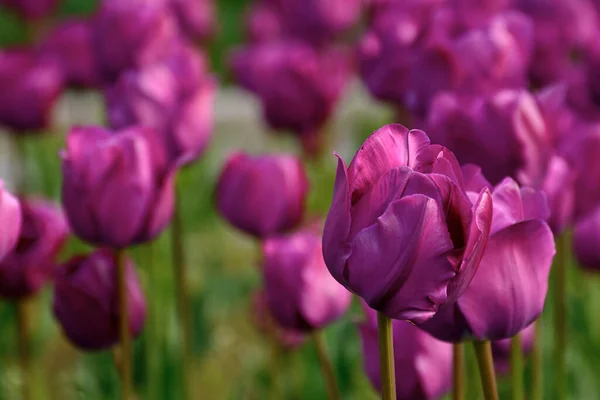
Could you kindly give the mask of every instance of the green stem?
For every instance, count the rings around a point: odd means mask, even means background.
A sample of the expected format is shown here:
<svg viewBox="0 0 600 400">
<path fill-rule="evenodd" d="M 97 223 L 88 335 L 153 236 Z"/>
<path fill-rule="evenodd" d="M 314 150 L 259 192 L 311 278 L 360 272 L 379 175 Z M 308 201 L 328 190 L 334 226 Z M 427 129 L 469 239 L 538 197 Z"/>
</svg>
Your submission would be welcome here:
<svg viewBox="0 0 600 400">
<path fill-rule="evenodd" d="M 555 357 L 554 366 L 556 373 L 555 378 L 557 399 L 562 400 L 566 398 L 566 388 L 565 384 L 566 374 L 566 361 L 565 357 L 566 351 L 566 290 L 567 292 L 566 278 L 567 236 L 563 234 L 557 241 L 557 260 L 555 268 L 555 309 Z"/>
<path fill-rule="evenodd" d="M 31 330 L 27 302 L 26 298 L 16 301 L 17 323 L 17 336 L 20 366 L 21 370 L 21 391 L 23 400 L 27 400 L 31 399 L 31 392 L 30 388 L 32 383 L 32 375 L 30 347 Z"/>
<path fill-rule="evenodd" d="M 162 342 L 159 334 L 158 303 L 156 296 L 150 296 L 149 301 L 148 323 L 146 333 L 145 349 L 147 361 L 146 366 L 147 400 L 153 400 L 159 398 L 161 391 L 160 359 L 159 358 L 162 347 Z M 154 260 L 154 243 L 150 243 L 145 250 L 145 260 L 148 276 L 148 285 L 151 292 L 158 293 L 160 289 L 159 284 L 160 280 L 157 272 L 157 266 Z"/>
<path fill-rule="evenodd" d="M 312 335 L 317 352 L 320 365 L 327 389 L 329 400 L 339 400 L 340 396 L 338 390 L 335 377 L 334 369 L 328 354 L 324 338 L 321 332 L 315 331 Z"/>
<path fill-rule="evenodd" d="M 186 276 L 186 264 L 183 239 L 181 208 L 181 190 L 177 184 L 176 201 L 172 225 L 172 254 L 175 278 L 176 295 L 181 338 L 181 366 L 183 399 L 186 400 L 190 398 L 189 393 L 191 356 L 191 331 L 189 303 L 190 298 L 187 285 Z"/>
<path fill-rule="evenodd" d="M 464 351 L 462 343 L 453 343 L 453 391 L 452 400 L 465 400 L 465 383 L 464 360 Z"/>
<path fill-rule="evenodd" d="M 532 362 L 532 385 L 531 400 L 543 400 L 543 359 L 542 354 L 543 326 L 543 322 L 540 318 L 536 324 L 535 329 L 535 338 L 533 344 L 531 356 Z"/>
<path fill-rule="evenodd" d="M 116 284 L 118 297 L 119 311 L 119 327 L 121 350 L 119 356 L 119 371 L 121 378 L 121 396 L 122 400 L 129 400 L 131 395 L 132 377 L 131 342 L 129 324 L 129 313 L 127 293 L 126 267 L 127 265 L 125 258 L 125 250 L 116 250 Z"/>
<path fill-rule="evenodd" d="M 520 333 L 511 338 L 511 351 L 510 355 L 511 371 L 512 395 L 513 400 L 524 400 L 523 375 L 523 357 L 521 335 Z"/>
<path fill-rule="evenodd" d="M 380 370 L 382 393 L 382 400 L 396 400 L 395 374 L 394 363 L 394 356 L 392 330 L 392 320 L 380 312 L 378 312 L 378 336 L 380 365 Z"/>
<path fill-rule="evenodd" d="M 484 400 L 499 400 L 495 375 L 493 361 L 491 346 L 491 342 L 489 341 L 475 341 L 473 342 L 477 358 L 484 396 Z"/>
</svg>

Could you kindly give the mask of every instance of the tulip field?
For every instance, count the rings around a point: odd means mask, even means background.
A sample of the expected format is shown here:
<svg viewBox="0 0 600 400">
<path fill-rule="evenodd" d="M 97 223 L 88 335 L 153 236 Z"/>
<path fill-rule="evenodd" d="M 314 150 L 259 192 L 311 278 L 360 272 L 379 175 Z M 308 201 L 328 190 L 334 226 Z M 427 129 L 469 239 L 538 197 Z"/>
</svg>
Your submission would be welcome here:
<svg viewBox="0 0 600 400">
<path fill-rule="evenodd" d="M 600 1 L 596 0 L 44 0 L 0 0 L 0 400 L 198 400 L 202 399 L 447 400 L 600 400 Z"/>
</svg>

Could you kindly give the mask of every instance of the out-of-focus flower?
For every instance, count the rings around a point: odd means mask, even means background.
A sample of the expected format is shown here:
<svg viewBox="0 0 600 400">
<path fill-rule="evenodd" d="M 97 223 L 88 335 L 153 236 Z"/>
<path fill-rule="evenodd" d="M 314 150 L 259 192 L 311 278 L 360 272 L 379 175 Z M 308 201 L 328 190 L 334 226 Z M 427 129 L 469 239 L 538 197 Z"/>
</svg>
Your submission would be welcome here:
<svg viewBox="0 0 600 400">
<path fill-rule="evenodd" d="M 184 34 L 191 39 L 197 41 L 201 41 L 206 40 L 213 36 L 217 28 L 217 18 L 216 13 L 215 0 L 170 0 L 171 9 L 178 21 L 179 27 Z"/>
<path fill-rule="evenodd" d="M 287 236 L 269 237 L 263 244 L 265 294 L 270 311 L 278 324 L 287 329 L 304 332 L 321 329 L 338 319 L 348 310 L 353 295 L 331 277 L 324 262 L 320 236 L 309 230 L 305 230 Z"/>
<path fill-rule="evenodd" d="M 452 387 L 452 346 L 433 337 L 410 323 L 403 321 L 392 321 L 393 333 L 396 393 L 396 400 L 437 399 L 447 393 Z M 363 361 L 366 374 L 373 386 L 379 391 L 381 390 L 381 382 L 378 341 L 377 319 L 374 310 L 364 307 L 367 320 L 359 325 L 362 342 Z"/>
<path fill-rule="evenodd" d="M 62 22 L 46 35 L 40 45 L 40 50 L 43 55 L 56 61 L 60 67 L 65 80 L 68 84 L 77 87 L 95 87 L 99 85 L 100 79 L 97 62 L 93 53 L 91 37 L 91 28 L 90 21 L 83 19 L 72 19 Z"/>
<path fill-rule="evenodd" d="M 575 224 L 573 236 L 573 248 L 575 257 L 580 265 L 586 269 L 595 270 L 600 270 L 600 250 L 598 246 L 600 238 L 600 206 L 594 211 L 589 213 Z"/>
<path fill-rule="evenodd" d="M 273 337 L 281 345 L 287 349 L 292 349 L 298 347 L 303 344 L 307 337 L 305 333 L 299 331 L 283 328 L 275 321 L 268 307 L 266 295 L 264 290 L 259 290 L 253 297 L 252 305 L 253 309 L 253 319 L 260 330 Z"/>
<path fill-rule="evenodd" d="M 284 36 L 284 25 L 278 12 L 273 2 L 266 0 L 261 1 L 256 1 L 252 3 L 247 13 L 245 20 L 245 25 L 246 33 L 251 41 L 256 42 L 275 40 Z"/>
<path fill-rule="evenodd" d="M 28 20 L 37 20 L 49 17 L 56 9 L 59 4 L 59 0 L 0 0 L 0 5 L 4 6 L 13 10 L 22 18 Z"/>
<path fill-rule="evenodd" d="M 488 236 L 492 217 L 491 197 L 488 188 L 474 196 L 474 206 L 465 191 L 460 167 L 453 154 L 441 146 L 431 145 L 426 134 L 418 129 L 409 131 L 400 124 L 386 125 L 373 133 L 357 152 L 349 167 L 339 158 L 333 198 L 323 235 L 323 251 L 328 268 L 336 280 L 364 299 L 369 306 L 394 319 L 402 319 L 420 323 L 432 317 L 440 306 L 459 297 L 469 284 L 479 265 Z"/>
<path fill-rule="evenodd" d="M 304 212 L 304 207 L 309 185 L 307 178 L 300 160 L 294 156 L 282 154 L 278 155 L 251 156 L 237 151 L 229 157 L 219 178 L 216 190 L 216 199 L 219 212 L 235 227 L 245 232 L 258 237 L 263 238 L 292 229 L 300 223 Z"/>
<path fill-rule="evenodd" d="M 598 72 L 600 68 L 600 50 L 587 54 L 587 60 L 576 68 L 572 69 L 566 79 L 569 85 L 567 93 L 567 104 L 579 117 L 593 123 L 600 120 L 600 78 Z"/>
<path fill-rule="evenodd" d="M 550 216 L 544 193 L 528 188 L 519 189 L 518 183 L 507 177 L 493 189 L 493 217 L 491 233 L 479 268 L 469 286 L 455 303 L 443 306 L 433 318 L 419 326 L 442 340 L 455 342 L 465 340 L 494 340 L 510 338 L 528 326 L 539 317 L 543 309 L 548 287 L 548 277 L 555 251 L 554 238 L 550 229 L 545 220 Z M 470 180 L 470 195 L 474 196 L 480 185 L 486 181 L 481 177 L 476 180 Z"/>
<path fill-rule="evenodd" d="M 272 42 L 258 43 L 237 51 L 232 60 L 233 71 L 239 84 L 256 95 L 262 103 L 264 117 L 272 129 L 279 130 L 288 130 L 299 136 L 306 152 L 310 154 L 318 152 L 320 145 L 320 131 L 332 114 L 341 94 L 349 73 L 348 59 L 343 52 L 336 49 L 320 52 L 305 43 L 294 41 L 278 41 Z"/>
<path fill-rule="evenodd" d="M 68 133 L 66 150 L 61 153 L 63 175 L 62 198 L 65 211 L 74 233 L 82 239 L 96 245 L 117 248 L 122 248 L 151 240 L 163 231 L 169 223 L 172 215 L 174 196 L 173 180 L 176 167 L 166 164 L 164 150 L 157 144 L 153 130 L 140 127 L 134 127 L 121 131 L 113 132 L 97 127 L 75 127 Z"/>
<path fill-rule="evenodd" d="M 0 53 L 0 110 L 0 125 L 20 133 L 43 130 L 49 127 L 52 109 L 63 89 L 63 77 L 57 64 L 29 51 L 14 50 Z"/>
<path fill-rule="evenodd" d="M 74 345 L 87 351 L 101 350 L 111 347 L 119 341 L 119 316 L 120 312 L 118 306 L 116 280 L 117 269 L 115 256 L 108 249 L 101 249 L 85 256 L 76 256 L 57 269 L 53 302 L 53 313 L 60 324 L 64 333 Z M 126 279 L 129 322 L 129 330 L 132 336 L 136 337 L 141 333 L 144 323 L 146 312 L 146 304 L 133 262 L 126 258 Z"/>
<path fill-rule="evenodd" d="M 22 213 L 19 201 L 4 188 L 3 180 L 0 180 L 0 223 L 2 227 L 2 231 L 0 233 L 0 262 L 11 252 L 18 242 L 20 234 L 22 221 Z"/>
<path fill-rule="evenodd" d="M 21 201 L 22 217 L 21 233 L 16 246 L 0 263 L 0 296 L 7 298 L 16 299 L 33 294 L 39 290 L 48 280 L 52 279 L 56 265 L 56 259 L 67 237 L 69 232 L 66 220 L 60 209 L 48 201 L 39 199 L 26 199 Z"/>
<path fill-rule="evenodd" d="M 511 338 L 494 341 L 492 343 L 492 349 L 495 369 L 497 374 L 507 374 L 510 370 L 510 369 Z M 528 355 L 532 350 L 535 339 L 535 323 L 533 323 L 520 332 L 521 338 L 521 345 L 523 354 Z"/>
</svg>

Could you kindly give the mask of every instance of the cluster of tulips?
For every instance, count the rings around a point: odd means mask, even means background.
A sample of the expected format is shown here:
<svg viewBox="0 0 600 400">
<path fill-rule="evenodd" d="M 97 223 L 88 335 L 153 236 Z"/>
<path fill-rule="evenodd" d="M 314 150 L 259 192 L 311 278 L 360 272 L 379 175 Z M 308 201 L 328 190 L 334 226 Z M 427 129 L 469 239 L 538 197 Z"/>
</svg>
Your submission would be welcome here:
<svg viewBox="0 0 600 400">
<path fill-rule="evenodd" d="M 454 400 L 465 399 L 464 342 L 474 343 L 485 399 L 498 399 L 495 372 L 512 371 L 513 399 L 523 400 L 523 354 L 534 351 L 531 399 L 542 399 L 540 337 L 535 325 L 544 308 L 556 242 L 560 243 L 556 268 L 556 394 L 565 399 L 565 257 L 572 233 L 574 254 L 583 268 L 600 269 L 600 164 L 600 3 L 593 0 L 254 0 L 245 16 L 248 43 L 231 51 L 229 63 L 235 81 L 259 100 L 267 127 L 276 132 L 289 132 L 298 138 L 304 158 L 288 153 L 251 155 L 239 149 L 228 156 L 214 189 L 216 209 L 232 226 L 260 241 L 262 284 L 252 299 L 259 325 L 281 346 L 292 349 L 313 338 L 330 399 L 340 396 L 321 331 L 347 313 L 355 295 L 365 316 L 358 323 L 366 375 L 385 400 L 441 397 L 452 390 Z M 131 340 L 142 332 L 147 312 L 143 291 L 127 249 L 156 239 L 170 225 L 179 322 L 183 381 L 188 386 L 192 335 L 181 200 L 188 188 L 177 183 L 178 172 L 204 155 L 214 128 L 214 98 L 218 86 L 201 47 L 217 32 L 214 2 L 187 0 L 102 0 L 92 17 L 53 22 L 58 1 L 0 0 L 0 5 L 14 11 L 32 27 L 30 40 L 25 47 L 0 51 L 0 123 L 19 143 L 26 135 L 52 130 L 51 111 L 64 89 L 99 91 L 106 104 L 106 126 L 74 126 L 69 130 L 62 153 L 62 207 L 29 193 L 27 174 L 21 171 L 13 196 L 0 185 L 0 295 L 16 303 L 20 321 L 27 321 L 25 302 L 47 282 L 53 281 L 53 313 L 65 336 L 83 351 L 97 351 L 120 347 L 115 359 L 124 399 L 132 398 Z M 326 220 L 304 218 L 310 184 L 304 166 L 325 154 L 328 126 L 347 83 L 355 72 L 375 98 L 392 106 L 396 120 L 371 133 L 348 164 L 339 154 L 331 204 Z M 98 249 L 60 262 L 57 257 L 70 233 Z M 24 399 L 28 400 L 28 323 L 19 323 Z"/>
</svg>

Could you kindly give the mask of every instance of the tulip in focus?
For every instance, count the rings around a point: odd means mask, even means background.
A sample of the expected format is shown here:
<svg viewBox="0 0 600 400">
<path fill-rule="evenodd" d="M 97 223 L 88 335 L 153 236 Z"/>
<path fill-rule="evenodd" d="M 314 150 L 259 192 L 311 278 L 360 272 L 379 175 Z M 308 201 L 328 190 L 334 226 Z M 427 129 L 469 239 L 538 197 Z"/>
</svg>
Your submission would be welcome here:
<svg viewBox="0 0 600 400">
<path fill-rule="evenodd" d="M 90 351 L 106 349 L 116 344 L 119 340 L 119 311 L 118 304 L 115 300 L 117 297 L 116 278 L 117 269 L 115 257 L 109 250 L 102 249 L 85 256 L 76 256 L 58 269 L 56 274 L 53 304 L 53 311 L 65 334 L 73 344 L 82 349 Z M 145 299 L 132 261 L 127 259 L 126 270 L 127 300 L 129 315 L 129 331 L 133 337 L 139 336 L 143 327 L 146 313 Z"/>
<path fill-rule="evenodd" d="M 217 207 L 222 216 L 238 229 L 259 238 L 263 238 L 287 231 L 298 225 L 301 221 L 309 185 L 307 178 L 300 160 L 294 156 L 282 154 L 273 155 L 253 156 L 237 151 L 228 158 L 217 183 L 216 194 Z"/>
<path fill-rule="evenodd" d="M 19 239 L 22 221 L 22 213 L 19 201 L 4 188 L 4 184 L 2 180 L 0 180 L 0 222 L 2 229 L 0 232 L 0 262 L 14 249 Z"/>
<path fill-rule="evenodd" d="M 95 245 L 116 248 L 124 248 L 132 245 L 149 241 L 161 233 L 169 223 L 173 212 L 174 194 L 173 182 L 176 166 L 167 165 L 164 150 L 156 140 L 156 134 L 150 129 L 134 127 L 120 131 L 113 132 L 97 127 L 75 127 L 68 133 L 66 150 L 61 153 L 63 177 L 62 194 L 63 205 L 73 232 L 82 239 Z"/>
<path fill-rule="evenodd" d="M 326 264 L 336 280 L 364 299 L 369 306 L 390 318 L 422 323 L 433 316 L 443 304 L 459 297 L 469 284 L 479 265 L 488 236 L 492 217 L 492 205 L 489 190 L 484 188 L 470 199 L 465 190 L 461 170 L 453 154 L 445 148 L 431 144 L 424 131 L 410 130 L 396 123 L 376 130 L 363 144 L 348 167 L 339 156 L 334 193 L 323 236 L 323 250 Z"/>
<path fill-rule="evenodd" d="M 26 199 L 21 201 L 22 217 L 21 233 L 16 246 L 0 263 L 0 296 L 5 298 L 18 299 L 35 293 L 47 282 L 53 278 L 57 261 L 57 257 L 69 233 L 67 222 L 60 209 L 48 201 L 40 199 Z"/>
<path fill-rule="evenodd" d="M 503 339 L 492 342 L 492 349 L 495 369 L 497 374 L 507 374 L 510 370 L 511 339 Z M 535 323 L 533 323 L 520 332 L 522 352 L 526 357 L 532 350 L 535 339 Z"/>
</svg>

